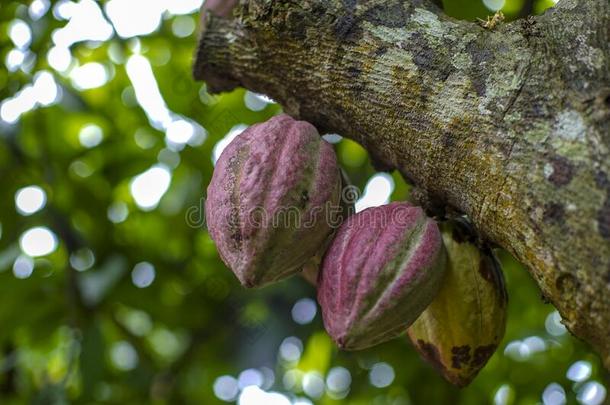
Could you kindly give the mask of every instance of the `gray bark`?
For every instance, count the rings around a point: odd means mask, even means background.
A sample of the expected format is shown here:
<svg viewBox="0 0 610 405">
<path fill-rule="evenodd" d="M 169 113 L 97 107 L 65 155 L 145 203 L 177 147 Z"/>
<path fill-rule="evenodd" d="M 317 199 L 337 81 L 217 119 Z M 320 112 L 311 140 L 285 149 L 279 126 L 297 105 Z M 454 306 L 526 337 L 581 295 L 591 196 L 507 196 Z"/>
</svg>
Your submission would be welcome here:
<svg viewBox="0 0 610 405">
<path fill-rule="evenodd" d="M 541 16 L 522 19 L 487 30 L 475 23 L 453 20 L 428 0 L 254 0 L 242 1 L 232 20 L 206 15 L 194 70 L 195 78 L 205 80 L 213 92 L 228 91 L 239 85 L 274 98 L 292 115 L 315 124 L 322 131 L 337 132 L 363 144 L 375 160 L 399 171 L 426 196 L 424 204 L 468 216 L 482 237 L 508 250 L 529 269 L 545 296 L 558 308 L 568 329 L 595 347 L 608 368 L 610 363 L 610 7 L 608 0 L 564 0 Z"/>
</svg>

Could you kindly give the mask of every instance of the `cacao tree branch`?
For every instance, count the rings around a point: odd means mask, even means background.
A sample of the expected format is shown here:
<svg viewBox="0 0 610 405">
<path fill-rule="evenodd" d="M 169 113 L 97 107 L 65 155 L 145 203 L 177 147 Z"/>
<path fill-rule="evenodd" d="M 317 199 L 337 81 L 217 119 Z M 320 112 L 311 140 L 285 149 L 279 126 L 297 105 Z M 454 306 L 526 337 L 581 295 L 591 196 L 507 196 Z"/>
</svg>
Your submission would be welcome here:
<svg viewBox="0 0 610 405">
<path fill-rule="evenodd" d="M 488 30 L 477 24 L 448 18 L 429 0 L 372 0 L 365 2 L 342 0 L 242 0 L 232 21 L 207 14 L 194 69 L 195 78 L 205 80 L 212 91 L 221 92 L 240 86 L 266 94 L 280 102 L 289 114 L 312 123 L 322 131 L 332 131 L 356 140 L 368 149 L 373 158 L 397 169 L 426 195 L 430 206 L 441 205 L 469 217 L 482 237 L 505 248 L 527 266 L 546 297 L 557 307 L 569 329 L 594 347 L 610 367 L 610 7 L 607 0 L 561 0 L 555 8 L 540 16 L 523 19 Z"/>
</svg>

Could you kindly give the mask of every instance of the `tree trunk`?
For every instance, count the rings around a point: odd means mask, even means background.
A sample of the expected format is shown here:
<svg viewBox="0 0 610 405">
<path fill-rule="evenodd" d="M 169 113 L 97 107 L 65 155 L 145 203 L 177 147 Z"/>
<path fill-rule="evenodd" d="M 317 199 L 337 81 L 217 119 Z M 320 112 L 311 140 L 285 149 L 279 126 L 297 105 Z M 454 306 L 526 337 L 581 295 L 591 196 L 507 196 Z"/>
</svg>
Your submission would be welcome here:
<svg viewBox="0 0 610 405">
<path fill-rule="evenodd" d="M 558 308 L 568 329 L 594 346 L 610 368 L 610 6 L 608 0 L 563 0 L 545 14 L 486 29 L 475 23 L 451 19 L 429 0 L 242 0 L 232 21 L 207 14 L 194 69 L 195 78 L 205 80 L 212 92 L 228 91 L 239 85 L 267 95 L 280 102 L 289 114 L 313 123 L 322 131 L 336 132 L 360 142 L 376 160 L 397 169 L 427 197 L 426 203 L 468 216 L 482 237 L 506 249 L 527 266 L 546 297 Z"/>
</svg>

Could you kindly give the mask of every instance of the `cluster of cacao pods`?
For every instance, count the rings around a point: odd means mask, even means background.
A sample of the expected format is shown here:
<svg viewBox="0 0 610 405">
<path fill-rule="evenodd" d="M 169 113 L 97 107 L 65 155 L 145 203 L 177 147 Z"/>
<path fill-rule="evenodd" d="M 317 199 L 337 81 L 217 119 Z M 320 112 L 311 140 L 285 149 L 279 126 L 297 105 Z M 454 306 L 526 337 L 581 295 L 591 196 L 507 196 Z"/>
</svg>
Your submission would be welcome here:
<svg viewBox="0 0 610 405">
<path fill-rule="evenodd" d="M 416 348 L 448 381 L 459 386 L 466 386 L 490 358 L 503 336 L 506 318 L 506 293 L 501 270 L 491 251 L 478 248 L 460 222 L 446 222 L 440 226 L 420 208 L 403 202 L 370 208 L 352 215 L 353 207 L 341 197 L 346 183 L 332 146 L 323 139 L 312 125 L 283 114 L 247 129 L 227 146 L 217 162 L 206 200 L 206 218 L 208 229 L 222 259 L 245 287 L 258 287 L 282 280 L 301 271 L 316 284 L 325 328 L 339 347 L 348 350 L 365 349 L 406 333 Z"/>
</svg>

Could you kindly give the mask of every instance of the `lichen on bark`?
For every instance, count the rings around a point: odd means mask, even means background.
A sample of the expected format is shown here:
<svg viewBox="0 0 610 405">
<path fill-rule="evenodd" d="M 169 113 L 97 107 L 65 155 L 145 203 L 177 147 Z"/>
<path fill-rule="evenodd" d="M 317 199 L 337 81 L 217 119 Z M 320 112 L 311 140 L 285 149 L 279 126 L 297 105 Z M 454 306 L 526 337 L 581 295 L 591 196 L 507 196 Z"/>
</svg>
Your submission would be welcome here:
<svg viewBox="0 0 610 405">
<path fill-rule="evenodd" d="M 570 331 L 592 344 L 610 368 L 610 6 L 607 0 L 563 0 L 542 16 L 529 17 L 488 30 L 473 22 L 457 21 L 447 16 L 432 2 L 425 0 L 278 0 L 242 0 L 232 20 L 207 15 L 194 69 L 195 78 L 205 80 L 212 91 L 227 91 L 239 85 L 275 98 L 292 116 L 309 121 L 323 131 L 332 131 L 357 140 L 388 167 L 396 168 L 436 204 L 469 217 L 482 237 L 506 249 L 527 266 L 546 297 L 557 307 Z"/>
</svg>

